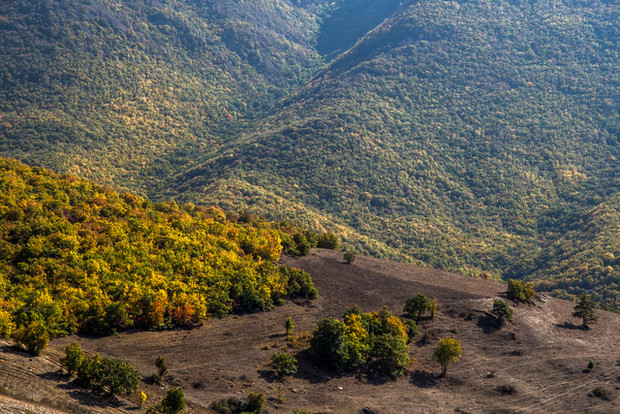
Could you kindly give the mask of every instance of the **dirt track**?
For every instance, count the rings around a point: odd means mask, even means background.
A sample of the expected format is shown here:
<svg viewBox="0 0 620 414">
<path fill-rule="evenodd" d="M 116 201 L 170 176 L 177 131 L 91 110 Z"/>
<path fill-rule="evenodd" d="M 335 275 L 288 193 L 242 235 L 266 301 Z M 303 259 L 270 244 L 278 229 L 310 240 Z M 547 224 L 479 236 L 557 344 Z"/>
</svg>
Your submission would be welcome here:
<svg viewBox="0 0 620 414">
<path fill-rule="evenodd" d="M 159 353 L 165 357 L 171 373 L 164 387 L 144 385 L 151 405 L 161 398 L 169 386 L 183 386 L 187 398 L 193 402 L 187 412 L 204 412 L 213 400 L 229 396 L 245 397 L 251 392 L 265 392 L 270 412 L 290 412 L 295 409 L 334 413 L 356 413 L 366 406 L 383 413 L 567 413 L 620 413 L 618 384 L 620 352 L 616 346 L 620 337 L 620 315 L 600 311 L 600 321 L 590 332 L 574 328 L 570 323 L 579 323 L 570 316 L 573 303 L 543 298 L 530 306 L 515 306 L 514 322 L 497 331 L 484 323 L 484 314 L 474 310 L 490 310 L 492 302 L 504 289 L 503 285 L 410 265 L 360 257 L 351 265 L 342 263 L 342 253 L 315 249 L 310 256 L 298 259 L 286 258 L 285 263 L 311 272 L 321 297 L 309 303 L 288 304 L 266 313 L 210 320 L 201 328 L 189 331 L 125 333 L 104 339 L 67 338 L 53 341 L 42 358 L 30 359 L 5 347 L 0 355 L 0 384 L 14 394 L 31 387 L 30 400 L 50 402 L 72 413 L 76 404 L 82 404 L 85 412 L 135 412 L 135 402 L 118 402 L 114 408 L 73 388 L 55 371 L 64 345 L 77 339 L 85 350 L 130 360 L 145 376 L 155 371 L 154 361 Z M 314 366 L 302 352 L 299 356 L 300 370 L 297 376 L 278 383 L 266 364 L 272 354 L 284 345 L 284 320 L 291 315 L 297 332 L 312 331 L 320 317 L 340 316 L 347 307 L 358 304 L 365 310 L 373 310 L 385 305 L 399 314 L 407 298 L 418 293 L 436 296 L 442 308 L 437 319 L 421 324 L 421 331 L 429 330 L 433 339 L 429 345 L 410 347 L 415 362 L 409 376 L 383 383 L 366 382 L 352 376 L 335 376 Z M 461 340 L 464 354 L 461 362 L 449 369 L 447 379 L 437 380 L 438 366 L 430 359 L 436 339 L 449 335 Z M 587 396 L 597 386 L 605 389 L 608 399 Z M 504 396 L 495 388 L 512 385 L 516 392 Z M 590 359 L 596 364 L 591 373 L 583 373 Z M 282 395 L 285 402 L 276 401 Z"/>
</svg>

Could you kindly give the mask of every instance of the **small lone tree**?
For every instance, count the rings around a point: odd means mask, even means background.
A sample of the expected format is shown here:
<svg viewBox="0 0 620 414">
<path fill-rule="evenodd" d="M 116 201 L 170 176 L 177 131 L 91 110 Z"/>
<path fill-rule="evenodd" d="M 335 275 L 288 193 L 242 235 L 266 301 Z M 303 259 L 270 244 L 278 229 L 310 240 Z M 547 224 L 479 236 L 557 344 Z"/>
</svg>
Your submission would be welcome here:
<svg viewBox="0 0 620 414">
<path fill-rule="evenodd" d="M 519 301 L 523 303 L 530 303 L 536 294 L 531 283 L 525 283 L 525 282 L 513 279 L 508 280 L 508 286 L 506 294 L 511 299 Z"/>
<path fill-rule="evenodd" d="M 355 254 L 352 252 L 345 252 L 343 258 L 345 262 L 345 263 L 350 264 L 354 262 L 355 258 Z"/>
<path fill-rule="evenodd" d="M 298 367 L 296 358 L 292 356 L 285 352 L 280 352 L 273 355 L 270 362 L 270 366 L 275 370 L 277 375 L 281 378 L 287 375 L 294 375 L 297 371 Z"/>
<path fill-rule="evenodd" d="M 167 365 L 163 356 L 159 355 L 158 356 L 155 362 L 155 366 L 156 366 L 158 370 L 154 375 L 155 380 L 159 383 L 163 378 L 169 371 Z"/>
<path fill-rule="evenodd" d="M 442 369 L 441 377 L 444 377 L 446 374 L 448 366 L 452 363 L 456 363 L 460 361 L 462 355 L 462 351 L 460 341 L 450 337 L 441 338 L 434 352 L 434 359 L 441 365 Z"/>
<path fill-rule="evenodd" d="M 596 303 L 592 300 L 589 294 L 583 293 L 577 298 L 572 317 L 582 318 L 582 325 L 583 329 L 589 329 L 589 323 L 596 323 L 598 317 L 595 312 L 596 307 Z"/>
<path fill-rule="evenodd" d="M 183 390 L 179 387 L 168 390 L 166 395 L 160 404 L 160 411 L 166 414 L 176 414 L 182 411 L 185 406 L 185 402 Z"/>
<path fill-rule="evenodd" d="M 505 325 L 506 321 L 510 321 L 512 319 L 512 315 L 513 311 L 510 307 L 507 302 L 498 299 L 493 302 L 493 308 L 491 312 L 495 317 L 497 323 L 500 327 Z"/>
<path fill-rule="evenodd" d="M 437 301 L 436 297 L 432 297 L 434 298 L 431 301 L 431 303 L 429 311 L 429 315 L 431 319 L 434 319 L 437 314 L 437 313 L 439 310 L 439 305 Z"/>
<path fill-rule="evenodd" d="M 84 360 L 85 356 L 81 348 L 77 342 L 72 342 L 66 346 L 65 351 L 65 357 L 60 360 L 60 362 L 67 371 L 70 376 L 74 374 L 78 369 Z"/>
<path fill-rule="evenodd" d="M 290 317 L 288 317 L 285 321 L 285 328 L 287 340 L 291 340 L 290 339 L 293 333 L 294 326 L 293 319 Z"/>
<path fill-rule="evenodd" d="M 423 294 L 419 294 L 409 298 L 405 305 L 404 310 L 409 316 L 417 321 L 419 321 L 423 314 L 431 310 L 431 306 L 432 304 L 428 297 Z"/>
</svg>

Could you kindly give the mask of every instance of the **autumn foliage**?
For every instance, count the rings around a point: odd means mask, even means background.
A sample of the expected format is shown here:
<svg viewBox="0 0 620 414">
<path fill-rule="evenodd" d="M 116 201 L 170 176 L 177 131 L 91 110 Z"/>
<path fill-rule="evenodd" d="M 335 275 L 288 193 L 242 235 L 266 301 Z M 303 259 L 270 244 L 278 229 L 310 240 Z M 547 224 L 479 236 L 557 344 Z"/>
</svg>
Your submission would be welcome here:
<svg viewBox="0 0 620 414">
<path fill-rule="evenodd" d="M 128 327 L 141 327 L 146 329 L 189 328 L 213 315 L 266 310 L 292 297 L 315 298 L 316 293 L 309 275 L 299 270 L 276 265 L 282 251 L 282 239 L 291 237 L 276 225 L 257 219 L 247 222 L 230 219 L 220 209 L 199 207 L 189 204 L 180 206 L 173 202 L 155 204 L 132 194 L 123 194 L 72 176 L 61 176 L 39 168 L 29 168 L 15 161 L 0 158 L 0 334 L 5 337 L 12 336 L 33 354 L 40 352 L 49 338 L 81 332 L 102 335 L 110 334 Z"/>
</svg>

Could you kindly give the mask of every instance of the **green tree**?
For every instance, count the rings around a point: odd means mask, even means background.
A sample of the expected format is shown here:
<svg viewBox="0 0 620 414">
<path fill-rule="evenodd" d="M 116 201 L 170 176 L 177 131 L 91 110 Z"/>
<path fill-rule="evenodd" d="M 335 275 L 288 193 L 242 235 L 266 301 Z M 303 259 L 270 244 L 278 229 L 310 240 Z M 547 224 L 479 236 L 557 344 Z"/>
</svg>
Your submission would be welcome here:
<svg viewBox="0 0 620 414">
<path fill-rule="evenodd" d="M 434 359 L 441 365 L 442 369 L 441 375 L 442 377 L 446 375 L 447 369 L 450 364 L 459 362 L 462 355 L 462 351 L 460 341 L 450 337 L 440 339 L 438 344 L 434 351 Z"/>
<path fill-rule="evenodd" d="M 419 321 L 423 314 L 431 310 L 432 304 L 428 297 L 423 294 L 419 294 L 409 298 L 405 305 L 404 310 L 409 316 L 417 321 Z"/>
<path fill-rule="evenodd" d="M 78 369 L 83 362 L 85 358 L 85 356 L 81 348 L 78 343 L 74 341 L 66 346 L 65 351 L 65 357 L 60 360 L 60 362 L 67 371 L 69 375 L 73 375 Z"/>
<path fill-rule="evenodd" d="M 583 293 L 577 298 L 572 317 L 582 318 L 582 327 L 585 329 L 589 329 L 589 324 L 594 323 L 599 319 L 595 312 L 596 307 L 596 303 L 592 300 L 589 294 Z"/>
<path fill-rule="evenodd" d="M 409 349 L 405 340 L 401 337 L 390 334 L 383 334 L 378 336 L 373 340 L 372 355 L 381 370 L 391 377 L 394 378 L 405 373 L 409 366 L 411 360 L 408 354 Z"/>
<path fill-rule="evenodd" d="M 497 324 L 500 326 L 502 326 L 508 321 L 512 320 L 512 315 L 513 311 L 510 307 L 507 302 L 497 299 L 493 303 L 493 307 L 491 313 L 495 316 Z"/>
<path fill-rule="evenodd" d="M 155 362 L 155 366 L 156 366 L 158 370 L 155 376 L 156 381 L 159 382 L 163 379 L 164 376 L 168 374 L 168 367 L 166 362 L 163 356 L 159 355 L 158 356 Z"/>
<path fill-rule="evenodd" d="M 99 371 L 95 376 L 97 379 L 99 387 L 106 389 L 113 395 L 125 394 L 129 394 L 137 390 L 140 379 L 138 371 L 128 362 L 116 359 L 103 358 L 99 366 Z"/>
<path fill-rule="evenodd" d="M 326 318 L 319 321 L 310 342 L 310 352 L 315 358 L 323 364 L 340 371 L 350 368 L 355 365 L 357 361 L 351 357 L 351 353 L 353 346 L 346 334 L 346 327 L 344 323 L 336 319 L 330 318 Z"/>
<path fill-rule="evenodd" d="M 297 371 L 298 368 L 297 363 L 297 359 L 285 352 L 280 352 L 273 355 L 270 361 L 270 366 L 275 370 L 278 377 L 282 377 L 288 375 L 294 375 Z"/>
<path fill-rule="evenodd" d="M 525 283 L 525 282 L 513 279 L 508 280 L 508 286 L 506 294 L 510 299 L 517 300 L 523 303 L 530 303 L 536 294 L 531 283 Z"/>
<path fill-rule="evenodd" d="M 163 413 L 168 414 L 176 414 L 180 412 L 184 409 L 185 405 L 185 400 L 183 391 L 181 387 L 168 390 L 166 395 L 160 404 L 160 409 Z"/>
</svg>

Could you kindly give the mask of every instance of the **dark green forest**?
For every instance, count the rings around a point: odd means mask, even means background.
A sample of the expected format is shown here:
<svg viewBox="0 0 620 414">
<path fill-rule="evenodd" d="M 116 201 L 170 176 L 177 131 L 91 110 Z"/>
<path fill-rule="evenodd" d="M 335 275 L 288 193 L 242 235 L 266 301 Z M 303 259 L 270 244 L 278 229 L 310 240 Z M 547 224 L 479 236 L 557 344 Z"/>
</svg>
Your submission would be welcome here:
<svg viewBox="0 0 620 414">
<path fill-rule="evenodd" d="M 31 163 L 82 176 L 154 199 L 220 206 L 224 211 L 248 210 L 277 221 L 286 220 L 320 231 L 333 231 L 342 236 L 345 246 L 358 252 L 482 276 L 532 280 L 538 290 L 573 296 L 585 290 L 607 307 L 617 309 L 620 277 L 620 218 L 617 211 L 620 192 L 620 47 L 620 22 L 615 1 L 552 0 L 541 2 L 499 0 L 374 2 L 366 0 L 314 1 L 310 0 L 206 1 L 174 0 L 147 5 L 131 0 L 111 2 L 57 0 L 0 4 L 0 55 L 5 64 L 0 67 L 0 153 Z"/>
</svg>

